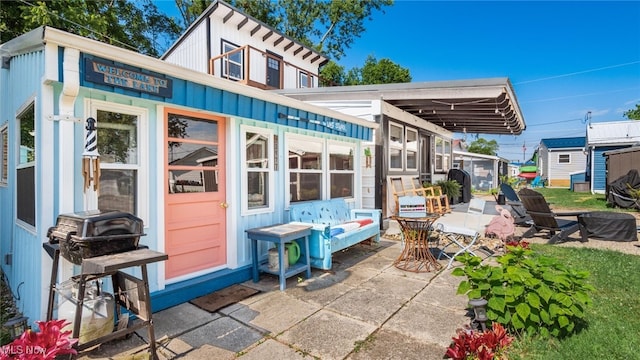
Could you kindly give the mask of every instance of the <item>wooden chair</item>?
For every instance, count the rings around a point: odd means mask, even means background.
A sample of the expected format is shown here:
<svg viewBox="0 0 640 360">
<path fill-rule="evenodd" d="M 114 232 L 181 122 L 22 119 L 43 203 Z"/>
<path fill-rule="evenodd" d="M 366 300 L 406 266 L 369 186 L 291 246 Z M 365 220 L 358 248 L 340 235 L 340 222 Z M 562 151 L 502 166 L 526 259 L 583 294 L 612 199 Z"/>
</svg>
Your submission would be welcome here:
<svg viewBox="0 0 640 360">
<path fill-rule="evenodd" d="M 545 230 L 550 232 L 549 244 L 566 241 L 570 235 L 578 231 L 580 232 L 582 242 L 588 242 L 587 232 L 583 225 L 577 220 L 558 219 L 557 217 L 577 217 L 587 212 L 567 212 L 563 213 L 557 212 L 553 212 L 550 208 L 543 195 L 533 190 L 525 188 L 520 190 L 518 194 L 522 203 L 534 223 L 523 235 L 524 238 L 528 238 Z"/>
<path fill-rule="evenodd" d="M 450 204 L 449 200 L 449 196 L 445 194 L 443 194 L 441 187 L 435 185 L 434 189 L 435 195 L 439 197 L 443 210 L 447 213 L 451 212 Z"/>
<path fill-rule="evenodd" d="M 391 179 L 390 177 L 391 184 L 391 188 L 395 203 L 395 213 L 397 214 L 399 210 L 399 198 L 400 196 L 411 195 L 414 193 L 412 192 L 407 192 L 402 181 L 402 178 L 398 177 L 392 177 Z"/>
<path fill-rule="evenodd" d="M 442 213 L 440 206 L 439 199 L 434 196 L 431 188 L 423 186 L 418 177 L 414 177 L 412 180 L 412 185 L 414 193 L 417 195 L 425 197 L 427 209 L 428 213 Z"/>
</svg>

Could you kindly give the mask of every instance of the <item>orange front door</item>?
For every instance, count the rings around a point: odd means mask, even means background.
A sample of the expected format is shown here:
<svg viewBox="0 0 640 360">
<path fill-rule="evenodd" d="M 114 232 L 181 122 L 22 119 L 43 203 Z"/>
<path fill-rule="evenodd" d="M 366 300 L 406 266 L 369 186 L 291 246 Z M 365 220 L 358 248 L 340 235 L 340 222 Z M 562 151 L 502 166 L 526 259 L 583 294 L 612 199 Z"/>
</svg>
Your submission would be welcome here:
<svg viewBox="0 0 640 360">
<path fill-rule="evenodd" d="M 165 143 L 165 157 L 166 161 L 165 182 L 166 199 L 165 210 L 165 250 L 169 257 L 165 264 L 165 275 L 167 279 L 174 278 L 219 267 L 226 264 L 226 220 L 224 131 L 225 125 L 224 118 L 173 109 L 166 109 L 164 116 L 166 122 Z"/>
</svg>

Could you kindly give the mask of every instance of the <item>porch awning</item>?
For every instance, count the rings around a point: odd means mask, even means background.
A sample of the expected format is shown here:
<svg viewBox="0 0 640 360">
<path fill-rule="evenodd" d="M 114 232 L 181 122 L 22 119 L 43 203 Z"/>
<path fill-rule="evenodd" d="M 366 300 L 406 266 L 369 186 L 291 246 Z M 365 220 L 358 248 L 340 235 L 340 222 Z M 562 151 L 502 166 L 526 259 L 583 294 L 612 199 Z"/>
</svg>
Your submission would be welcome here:
<svg viewBox="0 0 640 360">
<path fill-rule="evenodd" d="M 488 79 L 389 84 L 366 85 L 282 90 L 279 93 L 304 101 L 337 100 L 370 100 L 379 99 L 417 117 L 456 133 L 501 134 L 519 135 L 527 128 L 509 78 L 492 78 Z"/>
</svg>

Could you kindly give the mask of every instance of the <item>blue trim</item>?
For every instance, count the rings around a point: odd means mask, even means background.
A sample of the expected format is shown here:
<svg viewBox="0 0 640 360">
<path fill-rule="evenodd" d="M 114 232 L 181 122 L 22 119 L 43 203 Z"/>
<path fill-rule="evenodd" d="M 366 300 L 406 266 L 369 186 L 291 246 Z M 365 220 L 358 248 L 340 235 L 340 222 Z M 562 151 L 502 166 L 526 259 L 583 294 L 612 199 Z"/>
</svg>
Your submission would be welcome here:
<svg viewBox="0 0 640 360">
<path fill-rule="evenodd" d="M 134 90 L 121 88 L 92 82 L 86 79 L 84 66 L 80 66 L 80 86 L 91 88 L 128 96 L 158 101 L 175 105 L 210 111 L 238 117 L 248 118 L 303 129 L 344 136 L 361 140 L 372 141 L 373 132 L 371 128 L 330 117 L 258 99 L 174 77 L 166 76 L 173 84 L 173 97 L 167 98 L 149 94 Z M 127 67 L 143 73 L 149 72 L 145 69 L 131 66 L 120 62 L 94 57 L 88 54 L 82 53 L 80 63 L 84 64 L 85 59 L 96 59 L 117 67 Z M 60 71 L 62 71 L 62 61 L 60 61 Z M 278 116 L 285 113 L 284 118 Z"/>
<path fill-rule="evenodd" d="M 196 298 L 227 287 L 236 284 L 244 282 L 252 278 L 252 265 L 246 266 L 232 270 L 226 269 L 202 276 L 166 286 L 163 290 L 158 291 L 151 293 L 152 312 L 157 312 L 189 301 Z"/>
</svg>

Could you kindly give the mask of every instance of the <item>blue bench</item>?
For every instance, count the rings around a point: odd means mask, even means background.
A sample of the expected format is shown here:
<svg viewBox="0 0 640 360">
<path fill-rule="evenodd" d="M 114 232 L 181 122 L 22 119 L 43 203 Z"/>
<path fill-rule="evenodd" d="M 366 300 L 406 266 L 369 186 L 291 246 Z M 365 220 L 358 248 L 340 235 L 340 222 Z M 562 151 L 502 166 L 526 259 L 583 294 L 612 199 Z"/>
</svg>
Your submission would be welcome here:
<svg viewBox="0 0 640 360">
<path fill-rule="evenodd" d="M 289 210 L 289 220 L 293 223 L 312 224 L 312 230 L 309 240 L 309 249 L 312 267 L 327 270 L 332 268 L 332 253 L 339 251 L 370 238 L 374 242 L 379 242 L 380 236 L 380 227 L 381 209 L 350 209 L 344 199 L 335 199 L 291 204 Z M 356 222 L 369 222 L 365 219 L 371 219 L 370 223 L 353 228 Z"/>
</svg>

